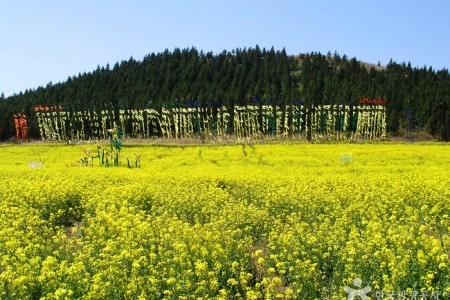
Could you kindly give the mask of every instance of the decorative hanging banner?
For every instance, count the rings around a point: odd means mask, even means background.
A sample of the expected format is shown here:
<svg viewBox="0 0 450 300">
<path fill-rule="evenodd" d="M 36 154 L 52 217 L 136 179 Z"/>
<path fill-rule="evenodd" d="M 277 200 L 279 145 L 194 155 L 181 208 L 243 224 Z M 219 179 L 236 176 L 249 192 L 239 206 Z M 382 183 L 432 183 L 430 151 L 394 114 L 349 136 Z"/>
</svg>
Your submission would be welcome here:
<svg viewBox="0 0 450 300">
<path fill-rule="evenodd" d="M 386 109 L 384 105 L 370 104 L 352 106 L 346 105 L 313 105 L 309 107 L 301 105 L 252 104 L 254 105 L 234 106 L 231 114 L 226 106 L 214 107 L 195 106 L 189 107 L 161 107 L 159 111 L 154 109 L 131 109 L 92 111 L 63 111 L 60 106 L 48 107 L 37 107 L 35 111 L 42 140 L 55 141 L 86 140 L 99 140 L 108 138 L 106 129 L 118 125 L 122 130 L 124 138 L 156 138 L 156 137 L 181 139 L 210 137 L 219 139 L 227 135 L 237 140 L 262 138 L 266 135 L 282 139 L 287 138 L 295 138 L 317 140 L 380 140 L 386 137 Z M 19 114 L 15 118 L 17 139 L 26 137 L 26 118 Z"/>
</svg>

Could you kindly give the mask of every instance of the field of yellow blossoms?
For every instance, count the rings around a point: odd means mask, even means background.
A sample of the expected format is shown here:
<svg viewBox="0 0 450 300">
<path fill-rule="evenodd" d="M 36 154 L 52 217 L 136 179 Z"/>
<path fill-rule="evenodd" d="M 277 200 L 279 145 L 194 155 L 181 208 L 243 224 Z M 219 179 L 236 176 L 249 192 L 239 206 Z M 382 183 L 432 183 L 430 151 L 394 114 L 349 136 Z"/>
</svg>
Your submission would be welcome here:
<svg viewBox="0 0 450 300">
<path fill-rule="evenodd" d="M 141 154 L 141 168 L 103 168 L 95 160 L 91 168 L 74 165 L 85 148 L 95 149 L 95 145 L 24 144 L 0 146 L 0 299 L 360 299 L 361 295 L 376 299 L 450 299 L 450 144 L 330 144 L 279 143 L 217 146 L 177 146 L 125 145 L 121 155 Z"/>
</svg>

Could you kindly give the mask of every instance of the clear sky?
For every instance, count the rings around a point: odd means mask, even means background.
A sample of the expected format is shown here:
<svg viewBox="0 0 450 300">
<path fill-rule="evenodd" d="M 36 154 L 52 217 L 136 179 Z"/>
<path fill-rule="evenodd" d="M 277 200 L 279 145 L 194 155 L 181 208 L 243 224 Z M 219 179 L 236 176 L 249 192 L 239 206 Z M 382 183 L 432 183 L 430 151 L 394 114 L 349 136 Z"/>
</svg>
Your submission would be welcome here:
<svg viewBox="0 0 450 300">
<path fill-rule="evenodd" d="M 450 0 L 444 0 L 281 0 L 145 0 L 0 0 L 0 92 L 7 96 L 28 89 L 64 81 L 70 76 L 95 70 L 98 65 L 103 66 L 133 57 L 139 61 L 147 54 L 167 49 L 195 47 L 199 50 L 218 52 L 239 48 L 260 46 L 280 50 L 284 47 L 289 55 L 315 51 L 325 54 L 329 51 L 368 62 L 386 65 L 391 58 L 397 62 L 410 62 L 415 67 L 431 66 L 435 69 L 450 68 Z"/>
</svg>

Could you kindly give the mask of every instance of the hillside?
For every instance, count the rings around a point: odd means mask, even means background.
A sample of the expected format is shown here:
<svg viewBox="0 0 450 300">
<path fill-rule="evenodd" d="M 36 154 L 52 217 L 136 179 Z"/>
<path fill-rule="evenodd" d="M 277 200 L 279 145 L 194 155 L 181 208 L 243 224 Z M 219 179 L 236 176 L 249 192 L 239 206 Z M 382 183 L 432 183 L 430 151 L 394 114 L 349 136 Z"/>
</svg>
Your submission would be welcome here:
<svg viewBox="0 0 450 300">
<path fill-rule="evenodd" d="M 194 103 L 204 106 L 223 105 L 227 107 L 252 103 L 274 103 L 282 106 L 292 104 L 357 104 L 359 98 L 387 99 L 387 130 L 392 135 L 415 135 L 420 129 L 440 140 L 448 140 L 450 136 L 450 104 L 450 77 L 447 69 L 437 71 L 430 68 L 412 68 L 410 64 L 398 64 L 392 61 L 385 67 L 379 67 L 335 54 L 308 53 L 295 56 L 287 55 L 286 50 L 262 49 L 257 47 L 224 51 L 218 54 L 202 52 L 194 48 L 167 50 L 163 52 L 147 54 L 140 62 L 132 58 L 85 73 L 70 77 L 64 82 L 41 87 L 3 99 L 0 108 L 0 140 L 7 140 L 15 135 L 13 113 L 23 113 L 28 116 L 29 138 L 36 139 L 39 135 L 33 107 L 59 105 L 68 110 L 91 110 L 131 108 L 147 108 L 160 109 L 163 105 L 184 106 Z"/>
</svg>

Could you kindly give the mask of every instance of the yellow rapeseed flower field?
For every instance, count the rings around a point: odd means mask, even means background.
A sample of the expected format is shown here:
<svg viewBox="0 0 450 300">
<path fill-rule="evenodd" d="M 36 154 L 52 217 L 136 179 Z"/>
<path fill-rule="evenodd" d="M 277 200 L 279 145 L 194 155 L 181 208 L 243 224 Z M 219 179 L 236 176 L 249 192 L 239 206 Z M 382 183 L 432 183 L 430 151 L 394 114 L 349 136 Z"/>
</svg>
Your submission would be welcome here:
<svg viewBox="0 0 450 300">
<path fill-rule="evenodd" d="M 127 147 L 125 142 L 122 155 L 137 153 L 141 155 L 141 168 L 104 168 L 94 161 L 93 166 L 81 167 L 73 165 L 86 147 L 96 150 L 94 144 L 70 146 L 54 144 L 0 145 L 0 299 L 347 299 L 352 289 L 373 299 L 448 299 L 450 292 L 450 146 L 446 144 L 323 144 L 288 143 L 214 146 L 171 146 L 133 145 Z"/>
</svg>

